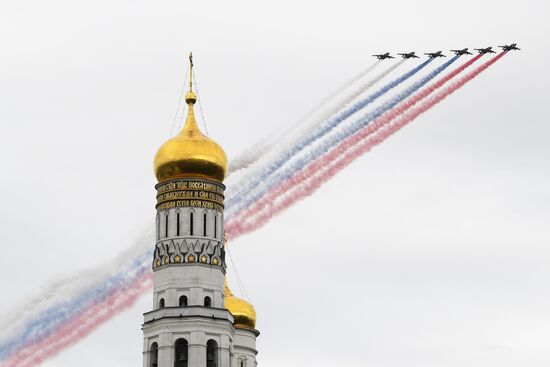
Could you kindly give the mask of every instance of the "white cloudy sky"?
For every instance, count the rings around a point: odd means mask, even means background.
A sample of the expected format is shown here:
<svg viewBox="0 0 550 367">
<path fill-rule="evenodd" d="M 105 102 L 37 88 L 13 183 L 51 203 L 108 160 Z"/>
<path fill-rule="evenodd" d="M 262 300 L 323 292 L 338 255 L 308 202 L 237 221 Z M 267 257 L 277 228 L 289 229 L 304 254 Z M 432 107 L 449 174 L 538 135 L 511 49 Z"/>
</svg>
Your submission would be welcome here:
<svg viewBox="0 0 550 367">
<path fill-rule="evenodd" d="M 384 51 L 430 51 L 518 42 L 524 50 L 507 56 L 460 91 L 338 175 L 313 196 L 290 209 L 261 230 L 231 243 L 232 254 L 258 314 L 260 365 L 265 366 L 548 366 L 550 362 L 550 207 L 548 70 L 550 5 L 545 0 L 507 1 L 284 1 L 3 1 L 0 5 L 0 101 L 0 166 L 3 172 L 0 182 L 0 270 L 0 312 L 5 316 L 55 278 L 107 261 L 130 245 L 130 240 L 153 223 L 155 192 L 151 161 L 158 146 L 168 137 L 190 50 L 195 54 L 200 91 L 210 134 L 233 156 L 262 137 L 290 125 L 344 81 L 373 62 L 369 54 Z M 151 297 L 146 295 L 132 308 L 97 330 L 87 339 L 45 364 L 49 367 L 82 366 L 135 366 L 141 364 L 141 314 L 150 309 Z"/>
</svg>

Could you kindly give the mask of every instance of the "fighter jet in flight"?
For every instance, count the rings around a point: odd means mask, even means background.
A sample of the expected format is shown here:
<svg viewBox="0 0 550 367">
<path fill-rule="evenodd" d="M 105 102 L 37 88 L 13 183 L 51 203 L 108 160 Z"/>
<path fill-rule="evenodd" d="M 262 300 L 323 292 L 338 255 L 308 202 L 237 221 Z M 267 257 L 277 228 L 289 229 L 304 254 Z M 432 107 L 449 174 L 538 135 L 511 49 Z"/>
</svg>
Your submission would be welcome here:
<svg viewBox="0 0 550 367">
<path fill-rule="evenodd" d="M 411 52 L 407 53 L 398 53 L 398 55 L 405 59 L 416 58 L 420 58 L 414 53 L 416 52 Z"/>
<path fill-rule="evenodd" d="M 390 52 L 385 52 L 387 53 L 381 54 L 371 55 L 373 56 L 380 60 L 388 59 L 393 58 L 395 58 L 388 53 Z"/>
<path fill-rule="evenodd" d="M 464 54 L 472 55 L 472 53 L 468 51 L 468 48 L 463 48 L 465 49 L 455 50 L 451 50 L 449 51 L 453 52 L 457 55 L 466 55 Z"/>
<path fill-rule="evenodd" d="M 447 57 L 441 53 L 443 52 L 441 51 L 436 51 L 438 52 L 428 53 L 423 54 L 426 55 L 430 58 L 433 59 L 440 57 Z"/>
<path fill-rule="evenodd" d="M 492 47 L 486 47 L 488 48 L 475 49 L 479 54 L 496 53 L 493 49 L 492 51 Z"/>
<path fill-rule="evenodd" d="M 521 50 L 518 48 L 516 43 L 513 43 L 509 45 L 499 46 L 501 48 L 505 51 Z"/>
</svg>

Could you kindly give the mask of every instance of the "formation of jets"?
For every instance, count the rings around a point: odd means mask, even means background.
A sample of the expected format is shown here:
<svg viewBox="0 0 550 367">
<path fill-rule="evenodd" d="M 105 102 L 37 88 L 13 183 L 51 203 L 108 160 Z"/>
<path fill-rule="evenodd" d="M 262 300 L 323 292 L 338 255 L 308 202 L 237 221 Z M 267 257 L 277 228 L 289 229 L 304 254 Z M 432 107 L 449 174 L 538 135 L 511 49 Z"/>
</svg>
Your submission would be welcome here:
<svg viewBox="0 0 550 367">
<path fill-rule="evenodd" d="M 518 48 L 516 43 L 513 43 L 509 45 L 498 46 L 503 50 L 507 52 L 515 50 L 521 50 Z M 451 50 L 455 55 L 472 55 L 468 48 Z M 372 55 L 373 56 L 380 60 L 391 59 L 395 58 L 388 52 L 385 53 Z M 405 59 L 420 58 L 413 52 L 406 53 L 397 53 L 397 55 Z M 476 51 L 480 54 L 497 53 L 490 47 L 474 49 Z M 440 51 L 423 54 L 433 59 L 441 57 L 447 57 Z"/>
</svg>

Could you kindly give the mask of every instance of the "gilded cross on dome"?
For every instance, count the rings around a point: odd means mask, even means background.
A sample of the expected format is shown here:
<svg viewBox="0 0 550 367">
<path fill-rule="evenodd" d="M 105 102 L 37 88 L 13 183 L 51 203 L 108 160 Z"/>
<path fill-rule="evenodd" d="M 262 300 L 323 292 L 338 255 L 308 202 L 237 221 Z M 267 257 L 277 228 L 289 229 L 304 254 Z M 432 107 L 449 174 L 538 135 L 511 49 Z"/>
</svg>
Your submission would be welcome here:
<svg viewBox="0 0 550 367">
<path fill-rule="evenodd" d="M 193 56 L 191 51 L 189 54 L 190 72 L 189 71 L 190 76 L 189 87 L 189 92 L 192 92 L 192 88 L 193 72 Z"/>
<path fill-rule="evenodd" d="M 197 124 L 194 114 L 193 107 L 197 100 L 197 95 L 192 91 L 193 83 L 193 57 L 191 52 L 189 55 L 189 91 L 185 96 L 185 100 L 188 106 L 188 114 L 183 128 L 178 135 L 169 140 L 162 145 L 157 152 L 154 162 L 154 168 L 158 181 L 161 182 L 177 178 L 203 178 L 219 182 L 223 182 L 227 171 L 227 158 L 221 146 L 201 132 Z"/>
</svg>

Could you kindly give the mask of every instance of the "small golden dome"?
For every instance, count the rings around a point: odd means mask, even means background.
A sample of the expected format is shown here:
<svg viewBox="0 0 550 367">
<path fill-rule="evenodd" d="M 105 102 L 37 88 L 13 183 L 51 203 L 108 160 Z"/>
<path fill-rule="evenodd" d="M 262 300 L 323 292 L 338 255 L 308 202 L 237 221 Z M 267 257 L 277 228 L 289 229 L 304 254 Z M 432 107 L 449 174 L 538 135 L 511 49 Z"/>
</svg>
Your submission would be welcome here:
<svg viewBox="0 0 550 367">
<path fill-rule="evenodd" d="M 193 107 L 197 99 L 196 95 L 192 91 L 192 68 L 191 70 L 190 88 L 185 97 L 188 108 L 188 114 L 184 127 L 180 133 L 163 144 L 157 152 L 154 161 L 154 168 L 155 174 L 159 182 L 180 177 L 199 177 L 214 180 L 220 182 L 224 180 L 227 170 L 228 163 L 226 154 L 219 144 L 202 134 L 195 119 Z M 192 60 L 190 55 L 191 67 L 192 67 Z"/>
<path fill-rule="evenodd" d="M 225 284 L 225 308 L 230 311 L 234 318 L 234 324 L 236 327 L 255 328 L 256 320 L 256 313 L 254 307 L 249 303 L 244 300 L 238 298 L 234 296 L 228 287 L 226 279 Z"/>
</svg>

